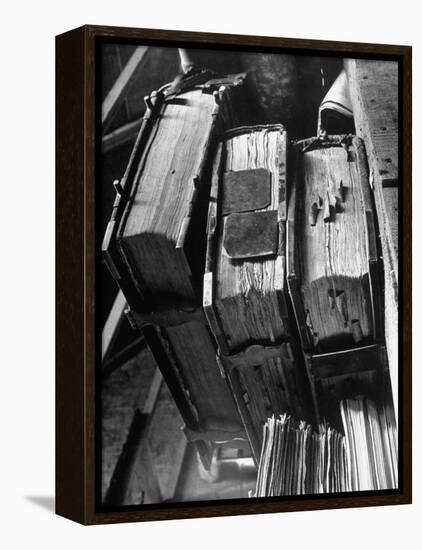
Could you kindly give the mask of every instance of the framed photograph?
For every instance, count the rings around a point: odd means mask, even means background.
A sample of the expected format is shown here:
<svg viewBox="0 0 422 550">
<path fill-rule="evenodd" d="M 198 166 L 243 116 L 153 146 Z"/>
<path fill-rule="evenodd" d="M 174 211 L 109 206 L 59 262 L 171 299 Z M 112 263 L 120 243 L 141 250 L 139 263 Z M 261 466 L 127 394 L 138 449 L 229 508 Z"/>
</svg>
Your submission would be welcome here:
<svg viewBox="0 0 422 550">
<path fill-rule="evenodd" d="M 411 503 L 411 47 L 111 27 L 85 26 L 56 37 L 56 291 L 56 512 L 84 524 L 92 524 Z"/>
</svg>

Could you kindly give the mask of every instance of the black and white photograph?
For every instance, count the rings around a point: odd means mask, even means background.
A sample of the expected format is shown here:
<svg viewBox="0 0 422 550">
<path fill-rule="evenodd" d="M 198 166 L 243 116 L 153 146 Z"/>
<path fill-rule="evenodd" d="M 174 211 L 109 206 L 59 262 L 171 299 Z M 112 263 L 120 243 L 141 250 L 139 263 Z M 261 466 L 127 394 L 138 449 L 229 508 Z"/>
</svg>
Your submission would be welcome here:
<svg viewBox="0 0 422 550">
<path fill-rule="evenodd" d="M 346 57 L 308 52 L 281 52 L 223 47 L 177 46 L 103 39 L 96 55 L 99 69 L 96 198 L 99 215 L 97 240 L 97 317 L 101 356 L 97 366 L 96 501 L 100 511 L 181 503 L 219 502 L 371 493 L 394 494 L 400 489 L 400 237 L 400 62 L 385 56 Z"/>
<path fill-rule="evenodd" d="M 419 161 L 422 84 L 422 37 L 416 3 L 355 0 L 346 6 L 327 0 L 228 2 L 97 0 L 54 3 L 19 0 L 3 8 L 2 165 L 2 368 L 2 489 L 0 547 L 8 549 L 113 550 L 136 547 L 158 550 L 264 550 L 268 547 L 321 550 L 411 550 L 420 536 L 422 438 L 421 347 L 418 327 L 422 298 L 422 261 L 418 253 L 422 230 L 422 165 Z"/>
</svg>

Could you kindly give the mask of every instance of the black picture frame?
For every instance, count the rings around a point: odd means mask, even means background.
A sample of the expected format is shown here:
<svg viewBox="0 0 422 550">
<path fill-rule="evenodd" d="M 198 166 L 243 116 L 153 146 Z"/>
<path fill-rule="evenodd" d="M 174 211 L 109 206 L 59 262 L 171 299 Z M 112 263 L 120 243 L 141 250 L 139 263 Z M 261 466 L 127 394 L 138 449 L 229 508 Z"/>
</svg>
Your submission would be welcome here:
<svg viewBox="0 0 422 550">
<path fill-rule="evenodd" d="M 129 28 L 108 27 L 87 25 L 56 36 L 56 358 L 56 513 L 83 524 L 95 524 L 310 510 L 401 504 L 411 503 L 412 490 L 412 417 L 411 329 L 412 325 L 411 282 L 411 100 L 412 72 L 411 47 L 405 46 L 355 43 Z M 98 44 L 105 40 L 147 43 L 157 45 L 244 49 L 326 56 L 369 57 L 398 60 L 400 69 L 399 106 L 400 110 L 399 161 L 399 259 L 400 271 L 399 354 L 401 368 L 399 372 L 399 460 L 400 482 L 398 490 L 387 492 L 371 492 L 338 496 L 322 495 L 234 501 L 168 504 L 103 511 L 98 505 L 96 494 L 97 461 L 96 426 L 98 387 L 96 380 L 96 362 L 99 354 L 96 320 L 96 274 L 101 237 L 98 233 L 98 206 L 96 202 L 96 169 L 99 154 L 97 130 L 99 110 L 96 56 Z"/>
</svg>

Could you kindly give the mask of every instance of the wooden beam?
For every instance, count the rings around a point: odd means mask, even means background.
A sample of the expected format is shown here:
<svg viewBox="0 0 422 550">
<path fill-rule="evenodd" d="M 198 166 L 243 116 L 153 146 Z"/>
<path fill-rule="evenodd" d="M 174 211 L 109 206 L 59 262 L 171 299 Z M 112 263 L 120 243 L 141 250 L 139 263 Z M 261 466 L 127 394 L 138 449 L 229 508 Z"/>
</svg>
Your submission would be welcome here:
<svg viewBox="0 0 422 550">
<path fill-rule="evenodd" d="M 103 503 L 104 507 L 123 505 L 127 503 L 128 496 L 132 502 L 134 489 L 138 494 L 142 494 L 140 505 L 146 502 L 160 502 L 162 499 L 160 488 L 152 467 L 149 450 L 145 444 L 146 433 L 151 419 L 137 408 L 130 428 L 128 437 L 124 445 L 112 477 L 111 482 Z M 132 481 L 134 476 L 135 470 L 139 470 L 139 463 L 142 462 L 142 471 L 137 473 L 138 483 L 136 483 L 136 490 Z"/>
<path fill-rule="evenodd" d="M 104 100 L 102 104 L 102 122 L 103 132 L 105 132 L 109 126 L 116 111 L 122 105 L 133 82 L 133 77 L 140 64 L 144 59 L 149 47 L 141 46 L 136 48 L 136 49 L 126 64 L 122 71 Z"/>
<path fill-rule="evenodd" d="M 124 125 L 103 136 L 102 141 L 102 154 L 112 150 L 117 147 L 135 139 L 141 127 L 142 123 L 142 118 L 139 119 Z"/>
<path fill-rule="evenodd" d="M 163 378 L 160 371 L 156 367 L 145 403 L 136 409 L 128 435 L 111 480 L 110 485 L 104 500 L 104 506 L 126 505 L 128 497 L 132 501 L 132 492 L 143 493 L 142 503 L 161 502 L 162 498 L 161 490 L 152 464 L 148 440 L 148 436 L 159 394 L 163 382 Z"/>
<path fill-rule="evenodd" d="M 128 345 L 109 358 L 107 357 L 102 363 L 102 373 L 103 379 L 109 376 L 113 372 L 124 364 L 136 355 L 146 347 L 146 343 L 142 335 L 134 340 Z"/>
<path fill-rule="evenodd" d="M 383 231 L 394 256 L 394 268 L 397 274 L 397 238 L 398 212 L 389 206 L 388 189 L 399 187 L 398 162 L 398 62 L 347 59 L 345 63 L 349 86 L 357 135 L 364 139 L 372 173 L 377 210 L 381 225 L 380 229 L 383 237 Z"/>
<path fill-rule="evenodd" d="M 398 261 L 398 196 L 400 184 L 398 165 L 398 107 L 398 62 L 358 59 L 346 59 L 345 64 L 357 135 L 364 139 L 367 153 L 379 227 L 384 265 L 385 289 L 385 334 L 394 406 L 397 415 L 398 395 L 398 286 L 399 282 Z"/>
<path fill-rule="evenodd" d="M 117 61 L 119 68 L 119 74 L 122 71 L 124 66 L 122 60 L 121 54 L 122 46 L 116 44 L 115 47 Z M 131 120 L 130 112 L 129 107 L 127 95 L 126 96 L 124 100 L 124 106 L 126 115 L 128 120 Z"/>
<path fill-rule="evenodd" d="M 121 290 L 119 290 L 104 326 L 102 333 L 102 361 L 104 362 L 111 348 L 114 343 L 119 329 L 124 319 L 124 313 L 127 306 L 126 300 Z"/>
<path fill-rule="evenodd" d="M 163 377 L 159 369 L 156 367 L 154 374 L 153 379 L 150 386 L 147 398 L 142 408 L 142 413 L 146 415 L 152 415 L 155 409 L 160 391 L 162 386 L 163 381 Z"/>
</svg>

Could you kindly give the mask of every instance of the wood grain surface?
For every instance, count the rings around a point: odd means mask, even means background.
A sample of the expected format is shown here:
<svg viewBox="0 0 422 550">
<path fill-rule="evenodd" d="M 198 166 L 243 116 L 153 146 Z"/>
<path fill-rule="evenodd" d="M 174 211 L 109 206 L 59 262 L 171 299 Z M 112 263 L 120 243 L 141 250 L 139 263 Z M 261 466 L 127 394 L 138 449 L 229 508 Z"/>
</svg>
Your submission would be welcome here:
<svg viewBox="0 0 422 550">
<path fill-rule="evenodd" d="M 221 327 L 226 338 L 228 352 L 232 352 L 252 343 L 262 343 L 275 342 L 287 336 L 288 332 L 283 319 L 284 311 L 280 311 L 280 301 L 283 302 L 284 282 L 284 269 L 283 254 L 272 254 L 262 257 L 239 260 L 231 259 L 224 247 L 224 236 L 227 217 L 223 217 L 219 222 L 213 276 L 215 280 L 214 306 L 221 323 Z M 224 172 L 228 173 L 246 170 L 265 169 L 271 174 L 270 203 L 263 208 L 257 208 L 257 212 L 278 212 L 280 203 L 284 201 L 284 196 L 279 196 L 280 181 L 285 185 L 286 155 L 287 142 L 286 133 L 283 129 L 269 126 L 266 130 L 258 128 L 229 139 L 224 144 L 224 166 L 214 166 L 215 177 Z M 216 191 L 221 195 L 222 182 L 218 182 L 221 191 Z"/>
<path fill-rule="evenodd" d="M 303 177 L 297 193 L 299 219 L 296 227 L 298 243 L 297 253 L 301 268 L 301 279 L 303 303 L 308 327 L 314 339 L 314 346 L 322 352 L 344 349 L 373 341 L 374 331 L 369 279 L 370 275 L 368 241 L 368 233 L 363 186 L 369 187 L 369 181 L 360 173 L 357 159 L 348 163 L 348 155 L 343 147 L 317 148 L 303 154 L 299 170 Z M 314 224 L 310 223 L 311 210 L 315 203 L 322 203 Z M 360 334 L 357 341 L 352 329 L 359 322 Z"/>
</svg>

